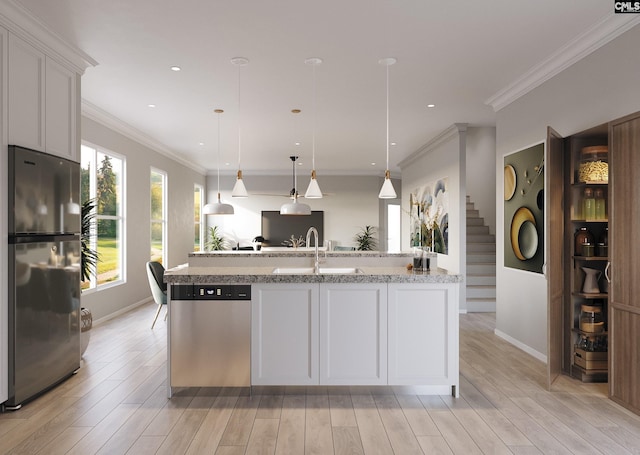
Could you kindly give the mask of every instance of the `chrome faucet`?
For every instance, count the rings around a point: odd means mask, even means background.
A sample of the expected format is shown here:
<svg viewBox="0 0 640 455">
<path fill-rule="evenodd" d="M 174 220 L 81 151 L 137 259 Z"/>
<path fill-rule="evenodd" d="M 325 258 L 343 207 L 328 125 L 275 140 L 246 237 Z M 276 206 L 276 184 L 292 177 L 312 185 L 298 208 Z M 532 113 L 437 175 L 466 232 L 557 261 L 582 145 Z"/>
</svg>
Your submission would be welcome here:
<svg viewBox="0 0 640 455">
<path fill-rule="evenodd" d="M 316 228 L 312 226 L 308 230 L 306 236 L 306 240 L 305 244 L 310 247 L 310 237 L 312 232 L 314 234 L 315 246 L 315 254 L 314 273 L 317 274 L 319 273 L 319 247 L 318 232 Z"/>
</svg>

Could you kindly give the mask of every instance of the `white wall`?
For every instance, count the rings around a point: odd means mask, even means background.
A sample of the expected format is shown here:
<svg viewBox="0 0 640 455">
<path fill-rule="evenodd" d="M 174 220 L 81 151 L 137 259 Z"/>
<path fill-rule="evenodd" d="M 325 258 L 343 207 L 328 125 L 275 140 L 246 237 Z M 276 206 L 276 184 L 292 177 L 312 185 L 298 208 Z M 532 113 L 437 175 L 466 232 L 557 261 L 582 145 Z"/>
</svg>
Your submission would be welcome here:
<svg viewBox="0 0 640 455">
<path fill-rule="evenodd" d="M 490 229 L 490 233 L 495 234 L 496 230 L 496 209 L 494 187 L 490 182 L 494 182 L 496 178 L 496 172 L 494 160 L 496 151 L 496 127 L 468 127 L 467 131 L 466 168 L 467 166 L 466 179 L 467 193 L 470 197 L 476 209 L 480 211 L 480 216 L 484 218 L 485 223 Z"/>
<path fill-rule="evenodd" d="M 466 195 L 465 170 L 465 159 L 464 155 L 465 145 L 466 128 L 454 125 L 434 140 L 404 160 L 400 164 L 402 171 L 402 200 L 401 205 L 403 218 L 402 223 L 403 228 L 402 245 L 403 250 L 410 250 L 409 196 L 412 191 L 421 186 L 446 177 L 449 179 L 449 249 L 447 255 L 438 254 L 438 266 L 453 272 L 462 274 L 466 274 L 466 206 L 463 201 Z M 460 311 L 466 311 L 466 293 L 463 285 L 460 290 Z"/>
<path fill-rule="evenodd" d="M 379 228 L 379 201 L 378 196 L 382 183 L 382 178 L 375 176 L 351 176 L 323 175 L 319 173 L 317 179 L 324 196 L 322 199 L 298 199 L 310 205 L 312 210 L 324 210 L 324 238 L 335 241 L 339 245 L 354 246 L 353 237 L 365 224 Z M 221 176 L 220 180 L 221 198 L 223 202 L 232 204 L 236 213 L 232 216 L 207 216 L 208 226 L 219 225 L 226 237 L 245 245 L 250 243 L 253 238 L 261 234 L 261 210 L 279 210 L 281 205 L 290 201 L 287 196 L 293 184 L 291 175 L 280 175 L 260 176 L 244 173 L 243 178 L 250 197 L 243 199 L 231 198 L 231 190 L 235 181 L 235 176 Z M 217 177 L 210 174 L 207 178 L 207 202 L 215 202 L 217 191 Z M 298 192 L 305 193 L 309 178 L 306 172 L 304 176 L 298 175 Z"/>
<path fill-rule="evenodd" d="M 96 292 L 84 292 L 82 296 L 82 306 L 91 309 L 94 319 L 99 319 L 135 304 L 149 299 L 151 295 L 147 279 L 145 265 L 150 256 L 150 167 L 166 171 L 168 186 L 168 243 L 167 266 L 172 267 L 188 261 L 188 253 L 193 251 L 194 230 L 193 225 L 193 198 L 194 184 L 205 185 L 205 177 L 197 172 L 90 119 L 82 117 L 82 139 L 126 157 L 126 197 L 125 208 L 126 230 L 125 235 L 126 261 L 124 265 L 126 275 L 126 283 Z"/>
<path fill-rule="evenodd" d="M 497 114 L 497 134 L 496 175 L 500 176 L 496 181 L 497 226 L 503 226 L 504 219 L 503 200 L 503 177 L 504 155 L 533 144 L 546 141 L 546 126 L 551 126 L 564 137 L 640 110 L 640 90 L 638 86 L 638 76 L 640 72 L 640 59 L 638 53 L 640 38 L 640 26 L 636 26 L 630 30 L 501 110 Z M 496 333 L 533 350 L 542 358 L 547 355 L 547 308 L 546 279 L 542 275 L 520 271 L 504 267 L 504 234 L 500 228 L 497 232 L 497 310 Z M 556 272 L 547 269 L 547 275 Z"/>
</svg>

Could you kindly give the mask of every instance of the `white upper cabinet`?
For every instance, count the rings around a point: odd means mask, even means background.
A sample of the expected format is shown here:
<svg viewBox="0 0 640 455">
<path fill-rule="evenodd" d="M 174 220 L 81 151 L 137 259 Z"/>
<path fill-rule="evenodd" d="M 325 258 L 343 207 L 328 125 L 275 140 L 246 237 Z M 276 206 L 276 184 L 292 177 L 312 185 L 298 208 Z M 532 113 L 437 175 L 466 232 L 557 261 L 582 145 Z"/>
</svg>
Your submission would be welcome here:
<svg viewBox="0 0 640 455">
<path fill-rule="evenodd" d="M 75 117 L 76 119 L 76 74 L 47 56 L 46 60 L 45 117 L 45 144 L 47 152 L 70 159 L 77 159 Z"/>
<path fill-rule="evenodd" d="M 8 47 L 8 140 L 9 144 L 18 145 L 45 152 L 45 133 L 44 129 L 45 115 L 45 55 L 34 47 L 14 35 L 9 34 Z"/>
<path fill-rule="evenodd" d="M 10 33 L 8 43 L 8 143 L 14 144 L 49 153 L 69 159 L 77 160 L 76 119 L 77 112 L 76 87 L 79 78 L 76 73 L 66 68 L 27 42 Z"/>
</svg>

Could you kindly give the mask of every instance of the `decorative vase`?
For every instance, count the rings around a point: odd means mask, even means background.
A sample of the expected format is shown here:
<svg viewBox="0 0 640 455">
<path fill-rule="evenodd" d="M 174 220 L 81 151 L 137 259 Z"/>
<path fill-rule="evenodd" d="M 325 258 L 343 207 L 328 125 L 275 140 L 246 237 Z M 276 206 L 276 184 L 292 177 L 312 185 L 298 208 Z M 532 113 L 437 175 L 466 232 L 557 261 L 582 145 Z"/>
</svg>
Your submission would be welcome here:
<svg viewBox="0 0 640 455">
<path fill-rule="evenodd" d="M 87 308 L 81 308 L 80 319 L 81 317 L 81 330 L 80 337 L 81 353 L 81 357 L 83 356 L 88 346 L 90 338 L 90 331 L 92 327 L 92 315 L 91 311 Z"/>
<path fill-rule="evenodd" d="M 583 285 L 582 292 L 586 294 L 596 294 L 600 293 L 598 282 L 599 279 L 602 274 L 603 273 L 599 270 L 585 267 L 581 267 L 585 274 L 584 284 Z"/>
</svg>

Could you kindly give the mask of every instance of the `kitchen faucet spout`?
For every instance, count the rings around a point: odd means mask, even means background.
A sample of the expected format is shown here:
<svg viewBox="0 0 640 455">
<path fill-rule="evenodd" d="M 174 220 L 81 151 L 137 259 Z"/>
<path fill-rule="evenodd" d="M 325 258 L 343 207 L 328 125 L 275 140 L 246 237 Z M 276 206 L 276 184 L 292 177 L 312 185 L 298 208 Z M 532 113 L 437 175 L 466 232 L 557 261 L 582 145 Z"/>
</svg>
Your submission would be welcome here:
<svg viewBox="0 0 640 455">
<path fill-rule="evenodd" d="M 312 226 L 308 230 L 306 236 L 306 245 L 310 247 L 310 237 L 313 232 L 315 244 L 315 254 L 314 273 L 317 274 L 319 273 L 319 245 L 318 232 L 316 228 Z"/>
</svg>

